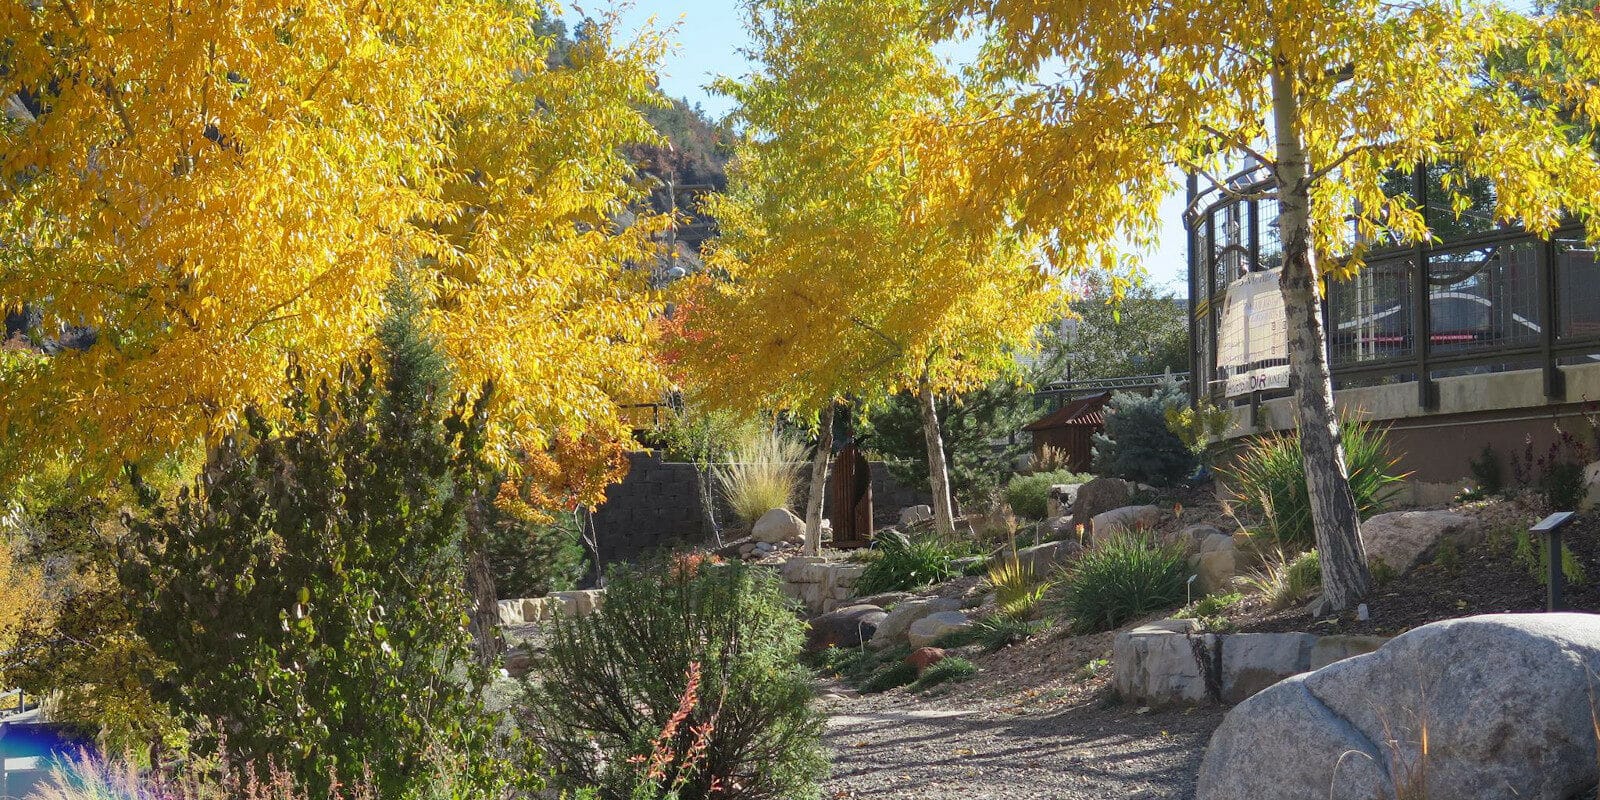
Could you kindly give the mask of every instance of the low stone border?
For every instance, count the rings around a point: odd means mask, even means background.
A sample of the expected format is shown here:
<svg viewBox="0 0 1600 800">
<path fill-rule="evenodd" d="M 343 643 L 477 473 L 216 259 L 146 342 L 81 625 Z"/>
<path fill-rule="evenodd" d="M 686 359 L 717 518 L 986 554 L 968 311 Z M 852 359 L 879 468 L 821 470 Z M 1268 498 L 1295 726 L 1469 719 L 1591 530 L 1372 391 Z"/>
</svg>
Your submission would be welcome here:
<svg viewBox="0 0 1600 800">
<path fill-rule="evenodd" d="M 1338 635 L 1319 636 L 1307 633 L 1253 633 L 1217 634 L 1201 632 L 1198 620 L 1167 619 L 1120 633 L 1113 642 L 1114 687 L 1125 700 L 1155 706 L 1183 703 L 1236 703 L 1292 675 L 1313 671 L 1336 661 L 1374 651 L 1387 641 L 1387 637 Z"/>
<path fill-rule="evenodd" d="M 576 616 L 585 616 L 595 611 L 604 602 L 604 589 L 553 592 L 544 597 L 501 600 L 497 602 L 501 625 L 516 625 L 546 621 L 558 613 Z"/>
</svg>

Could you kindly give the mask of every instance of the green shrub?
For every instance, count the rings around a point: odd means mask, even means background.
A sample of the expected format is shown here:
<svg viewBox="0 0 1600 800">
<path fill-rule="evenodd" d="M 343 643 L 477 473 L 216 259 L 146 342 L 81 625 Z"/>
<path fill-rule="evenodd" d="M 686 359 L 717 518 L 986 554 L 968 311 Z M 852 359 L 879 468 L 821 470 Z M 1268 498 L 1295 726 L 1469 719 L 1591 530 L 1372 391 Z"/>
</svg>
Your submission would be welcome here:
<svg viewBox="0 0 1600 800">
<path fill-rule="evenodd" d="M 1249 515 L 1261 520 L 1263 526 L 1258 532 L 1270 537 L 1275 546 L 1292 551 L 1303 550 L 1315 545 L 1315 535 L 1299 437 L 1291 432 L 1267 434 L 1248 445 L 1234 468 L 1222 471 L 1235 503 Z M 1383 429 L 1362 422 L 1348 421 L 1341 425 L 1341 438 L 1358 513 L 1364 519 L 1379 511 L 1399 492 L 1404 474 L 1395 474 L 1396 459 L 1389 455 L 1387 436 Z"/>
<path fill-rule="evenodd" d="M 1004 492 L 1005 501 L 1019 517 L 1030 519 L 1044 519 L 1048 513 L 1048 495 L 1050 487 L 1057 484 L 1085 483 L 1093 479 L 1093 476 L 1079 474 L 1066 470 L 1061 470 L 1014 477 L 1006 486 Z"/>
<path fill-rule="evenodd" d="M 916 667 L 905 660 L 901 659 L 883 665 L 861 684 L 860 691 L 867 694 L 876 694 L 913 683 L 918 679 Z"/>
<path fill-rule="evenodd" d="M 807 449 L 804 444 L 788 436 L 768 431 L 760 431 L 744 435 L 735 447 L 725 455 L 728 463 L 719 465 L 712 471 L 717 484 L 734 513 L 747 524 L 752 524 L 764 514 L 774 508 L 790 508 L 799 487 Z"/>
<path fill-rule="evenodd" d="M 1034 620 L 1001 614 L 996 614 L 973 624 L 969 630 L 973 633 L 975 642 L 981 645 L 986 652 L 994 652 L 1029 639 L 1046 629 L 1050 623 L 1044 620 Z"/>
<path fill-rule="evenodd" d="M 439 760 L 472 754 L 463 791 L 487 797 L 501 794 L 507 772 L 496 753 L 495 720 L 483 707 L 482 691 L 490 671 L 473 658 L 461 553 L 466 508 L 484 481 L 476 469 L 488 397 L 446 409 L 437 400 L 443 367 L 417 329 L 397 330 L 393 322 L 383 329 L 384 375 L 368 359 L 342 371 L 334 385 L 308 386 L 298 370 L 291 370 L 284 425 L 275 425 L 250 408 L 246 428 L 213 449 L 198 480 L 168 505 L 134 474 L 142 511 L 129 519 L 131 547 L 119 575 L 131 596 L 138 631 L 172 670 L 150 689 L 191 725 L 196 752 L 223 752 L 236 767 L 264 769 L 268 755 L 313 796 L 328 795 L 330 774 L 366 773 L 381 797 L 408 798 L 427 792 Z"/>
<path fill-rule="evenodd" d="M 570 590 L 577 587 L 586 570 L 587 558 L 578 521 L 573 514 L 559 512 L 549 524 L 534 523 L 494 509 L 490 514 L 489 558 L 499 596 L 505 598 L 539 597 L 554 591 Z"/>
<path fill-rule="evenodd" d="M 1194 473 L 1197 465 L 1195 453 L 1168 425 L 1167 414 L 1169 410 L 1186 408 L 1189 402 L 1188 395 L 1169 375 L 1148 397 L 1135 393 L 1120 392 L 1114 395 L 1108 405 L 1104 432 L 1093 435 L 1094 451 L 1093 465 L 1095 473 L 1158 485 L 1168 485 L 1182 481 Z"/>
<path fill-rule="evenodd" d="M 1499 495 L 1504 489 L 1504 478 L 1502 464 L 1498 454 L 1490 444 L 1485 444 L 1480 454 L 1469 462 L 1469 470 L 1475 481 L 1477 489 L 1486 495 Z"/>
<path fill-rule="evenodd" d="M 629 762 L 650 757 L 656 741 L 679 711 L 691 665 L 699 669 L 698 703 L 674 729 L 679 739 L 673 752 L 686 753 L 693 742 L 693 732 L 710 726 L 696 770 L 679 795 L 686 800 L 711 797 L 713 783 L 741 786 L 747 798 L 814 797 L 827 767 L 819 747 L 821 720 L 811 708 L 811 676 L 798 662 L 804 629 L 780 591 L 776 575 L 738 565 L 714 565 L 700 557 L 685 556 L 640 567 L 621 567 L 610 575 L 604 607 L 588 617 L 558 617 L 547 629 L 548 648 L 531 666 L 525 722 L 536 743 L 563 769 L 557 776 L 558 788 L 573 790 L 592 785 L 607 800 L 628 799 L 644 777 Z"/>
<path fill-rule="evenodd" d="M 1097 542 L 1087 550 L 1074 565 L 1067 580 L 1063 602 L 1064 608 L 1079 632 L 1093 632 L 1114 628 L 1134 618 L 1179 604 L 1185 596 L 1184 555 L 1178 546 L 1156 544 L 1148 534 L 1123 532 Z"/>
<path fill-rule="evenodd" d="M 977 666 L 967 659 L 954 656 L 948 656 L 927 668 L 911 685 L 911 690 L 920 692 L 948 682 L 957 682 L 965 680 L 976 674 L 978 670 Z"/>
<path fill-rule="evenodd" d="M 864 596 L 894 591 L 902 591 L 942 582 L 956 576 L 955 560 L 968 554 L 965 550 L 945 543 L 931 535 L 912 537 L 900 532 L 889 532 L 876 536 L 873 548 L 882 554 L 868 564 L 855 585 L 857 593 Z"/>
</svg>

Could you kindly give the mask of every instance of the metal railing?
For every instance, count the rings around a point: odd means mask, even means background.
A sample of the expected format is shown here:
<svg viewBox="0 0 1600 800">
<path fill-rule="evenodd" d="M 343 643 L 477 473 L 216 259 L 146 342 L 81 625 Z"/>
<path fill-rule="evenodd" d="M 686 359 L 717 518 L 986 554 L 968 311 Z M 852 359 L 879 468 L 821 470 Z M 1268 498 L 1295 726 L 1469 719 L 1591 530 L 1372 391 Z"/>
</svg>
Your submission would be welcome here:
<svg viewBox="0 0 1600 800">
<path fill-rule="evenodd" d="M 1330 282 L 1323 308 L 1335 388 L 1415 382 L 1419 409 L 1438 409 L 1438 377 L 1528 369 L 1541 371 L 1543 395 L 1550 401 L 1567 400 L 1561 366 L 1600 361 L 1600 255 L 1586 245 L 1583 226 L 1570 224 L 1541 239 L 1517 227 L 1495 226 L 1490 219 L 1448 217 L 1430 204 L 1427 171 L 1419 169 L 1412 188 L 1417 200 L 1454 238 L 1419 246 L 1374 248 L 1366 254 L 1366 267 L 1351 280 Z M 1191 394 L 1218 402 L 1255 402 L 1283 391 L 1228 398 L 1217 365 L 1218 329 L 1228 284 L 1244 273 L 1271 269 L 1281 264 L 1272 200 L 1222 197 L 1190 218 L 1191 363 L 1196 377 Z"/>
</svg>

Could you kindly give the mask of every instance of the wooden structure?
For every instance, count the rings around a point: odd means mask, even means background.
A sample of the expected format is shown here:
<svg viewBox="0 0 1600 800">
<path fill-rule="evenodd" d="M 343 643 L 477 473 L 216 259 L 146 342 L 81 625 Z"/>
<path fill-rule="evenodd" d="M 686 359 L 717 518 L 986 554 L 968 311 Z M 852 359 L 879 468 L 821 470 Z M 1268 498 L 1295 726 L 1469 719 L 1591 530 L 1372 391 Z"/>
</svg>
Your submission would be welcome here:
<svg viewBox="0 0 1600 800">
<path fill-rule="evenodd" d="M 1088 472 L 1092 459 L 1092 435 L 1103 430 L 1106 418 L 1105 407 L 1111 397 L 1110 391 L 1068 402 L 1058 409 L 1023 428 L 1033 436 L 1033 452 L 1036 458 L 1042 455 L 1044 447 L 1048 446 L 1060 451 L 1066 456 L 1066 468 L 1074 472 Z"/>
<path fill-rule="evenodd" d="M 839 549 L 850 549 L 870 546 L 873 529 L 872 483 L 870 466 L 860 448 L 850 444 L 841 449 L 834 462 L 828 488 L 829 517 L 833 532 L 832 547 Z"/>
</svg>

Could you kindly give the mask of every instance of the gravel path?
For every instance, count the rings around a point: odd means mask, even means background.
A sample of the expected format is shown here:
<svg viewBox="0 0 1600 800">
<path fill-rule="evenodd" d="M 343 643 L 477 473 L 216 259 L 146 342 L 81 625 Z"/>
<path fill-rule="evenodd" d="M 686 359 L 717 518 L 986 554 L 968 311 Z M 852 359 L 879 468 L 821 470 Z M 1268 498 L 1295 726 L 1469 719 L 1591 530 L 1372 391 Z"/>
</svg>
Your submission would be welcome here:
<svg viewBox="0 0 1600 800">
<path fill-rule="evenodd" d="M 825 739 L 833 761 L 833 774 L 824 786 L 824 798 L 879 798 L 899 800 L 1098 800 L 1102 798 L 1191 799 L 1201 755 L 1223 712 L 1217 709 L 1181 709 L 1153 712 L 1106 701 L 1104 696 L 1046 712 L 1016 713 L 989 707 L 956 706 L 899 692 L 877 697 L 828 696 L 823 706 L 830 715 Z"/>
</svg>

